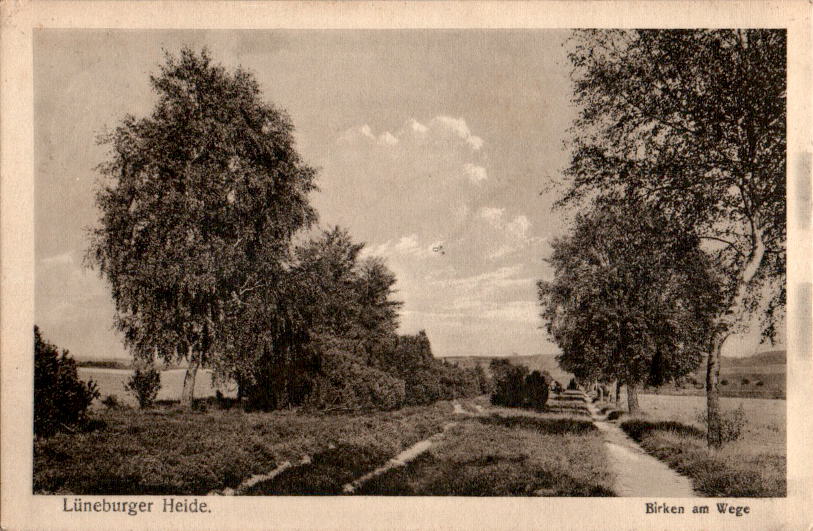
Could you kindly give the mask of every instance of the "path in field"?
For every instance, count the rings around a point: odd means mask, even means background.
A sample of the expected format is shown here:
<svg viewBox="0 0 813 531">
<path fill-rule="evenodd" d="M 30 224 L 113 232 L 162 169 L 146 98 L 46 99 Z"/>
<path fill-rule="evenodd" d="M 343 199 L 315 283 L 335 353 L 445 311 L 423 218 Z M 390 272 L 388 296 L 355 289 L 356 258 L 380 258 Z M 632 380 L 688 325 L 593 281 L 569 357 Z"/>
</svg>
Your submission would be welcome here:
<svg viewBox="0 0 813 531">
<path fill-rule="evenodd" d="M 600 415 L 588 397 L 588 406 L 593 422 L 602 433 L 612 469 L 616 477 L 614 490 L 618 496 L 627 497 L 693 497 L 698 495 L 693 491 L 690 480 L 671 469 L 664 463 L 648 454 L 618 426 L 606 420 L 604 416 Z"/>
<path fill-rule="evenodd" d="M 346 494 L 353 494 L 358 488 L 371 479 L 385 473 L 394 468 L 404 466 L 428 450 L 443 438 L 447 431 L 457 425 L 457 422 L 452 421 L 445 424 L 442 431 L 424 440 L 417 442 L 394 457 L 382 466 L 343 486 L 343 492 Z M 453 404 L 453 412 L 455 415 L 474 416 L 478 416 L 484 412 L 483 408 L 478 405 L 473 406 L 478 410 L 478 413 L 473 413 L 465 409 L 459 402 L 455 401 Z"/>
</svg>

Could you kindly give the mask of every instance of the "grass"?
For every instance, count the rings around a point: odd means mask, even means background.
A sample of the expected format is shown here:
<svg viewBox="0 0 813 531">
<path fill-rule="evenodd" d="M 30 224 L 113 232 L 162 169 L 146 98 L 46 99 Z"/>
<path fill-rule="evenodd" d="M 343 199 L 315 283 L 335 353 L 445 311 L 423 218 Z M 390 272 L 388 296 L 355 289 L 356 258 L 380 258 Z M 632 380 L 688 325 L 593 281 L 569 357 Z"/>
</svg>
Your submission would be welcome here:
<svg viewBox="0 0 813 531">
<path fill-rule="evenodd" d="M 438 444 L 405 466 L 396 468 L 363 484 L 358 493 L 363 495 L 482 496 L 612 496 L 612 477 L 607 464 L 600 434 L 590 422 L 556 415 L 526 413 L 517 417 L 492 416 L 466 419 L 450 430 Z"/>
<path fill-rule="evenodd" d="M 779 400 L 722 399 L 724 413 L 742 403 L 745 410 L 747 423 L 740 439 L 726 444 L 719 450 L 709 450 L 706 445 L 705 428 L 697 422 L 697 414 L 703 410 L 703 401 L 690 397 L 641 395 L 640 402 L 646 416 L 625 421 L 620 426 L 647 451 L 691 479 L 695 490 L 707 496 L 774 497 L 786 496 L 785 406 L 785 401 Z"/>
<path fill-rule="evenodd" d="M 405 467 L 397 468 L 364 485 L 358 494 L 398 494 L 492 496 L 523 495 L 566 496 L 611 496 L 611 478 L 598 430 L 580 415 L 586 405 L 573 401 L 551 402 L 549 410 L 556 413 L 493 407 L 493 416 L 456 416 L 449 402 L 388 412 L 357 414 L 326 414 L 291 411 L 247 413 L 238 408 L 219 409 L 211 399 L 206 410 L 181 410 L 175 404 L 144 411 L 126 408 L 95 411 L 94 430 L 62 434 L 34 440 L 34 492 L 38 494 L 111 495 L 201 495 L 228 487 L 233 489 L 255 474 L 266 474 L 287 461 L 295 464 L 272 479 L 255 484 L 241 494 L 258 495 L 337 495 L 344 485 L 379 467 L 406 448 L 444 430 L 451 420 L 456 422 L 430 450 Z M 482 398 L 462 401 L 463 409 L 476 414 L 475 405 L 488 405 Z M 311 460 L 300 465 L 305 455 Z"/>
<path fill-rule="evenodd" d="M 362 414 L 307 414 L 296 411 L 264 413 L 247 413 L 238 409 L 195 412 L 166 408 L 143 411 L 131 409 L 99 411 L 95 417 L 104 427 L 91 432 L 70 434 L 64 433 L 34 441 L 34 492 L 41 494 L 177 494 L 200 495 L 227 487 L 233 488 L 252 475 L 267 473 L 285 461 L 298 462 L 304 455 L 313 456 L 316 465 L 346 462 L 347 474 L 354 474 L 359 469 L 382 463 L 405 447 L 437 433 L 452 416 L 452 407 L 447 401 L 430 406 L 406 408 L 399 411 Z M 295 482 L 281 490 L 287 493 L 326 493 L 335 487 L 313 480 L 296 487 Z M 340 481 L 344 478 L 334 466 L 329 473 Z"/>
</svg>

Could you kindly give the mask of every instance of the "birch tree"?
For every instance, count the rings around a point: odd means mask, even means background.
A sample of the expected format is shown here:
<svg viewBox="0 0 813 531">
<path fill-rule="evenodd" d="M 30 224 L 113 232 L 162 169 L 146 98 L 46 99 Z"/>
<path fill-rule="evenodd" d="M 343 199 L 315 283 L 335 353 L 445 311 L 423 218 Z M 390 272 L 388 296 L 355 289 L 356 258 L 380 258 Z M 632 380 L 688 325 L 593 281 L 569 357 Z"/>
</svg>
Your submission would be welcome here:
<svg viewBox="0 0 813 531">
<path fill-rule="evenodd" d="M 590 197 L 634 197 L 653 205 L 697 232 L 725 280 L 722 311 L 718 314 L 708 354 L 707 377 L 708 443 L 712 448 L 721 446 L 719 391 L 720 352 L 727 338 L 740 330 L 755 312 L 760 316 L 763 337 L 772 341 L 782 320 L 785 302 L 786 190 L 786 34 L 784 30 L 727 30 L 577 31 L 570 42 L 574 102 L 581 110 L 572 130 L 571 161 L 567 172 L 567 189 L 560 204 L 578 203 Z"/>
<path fill-rule="evenodd" d="M 574 374 L 581 381 L 618 381 L 626 386 L 630 414 L 638 411 L 637 389 L 644 383 L 660 384 L 692 372 L 700 364 L 719 304 L 718 286 L 707 257 L 699 247 L 699 239 L 692 233 L 674 225 L 662 214 L 643 205 L 602 203 L 588 213 L 578 215 L 572 234 L 552 241 L 553 253 L 548 261 L 554 269 L 554 279 L 538 283 L 540 301 L 546 330 L 562 351 L 557 360 L 563 369 Z"/>
<path fill-rule="evenodd" d="M 316 215 L 307 198 L 314 187 L 315 171 L 303 162 L 294 147 L 292 122 L 283 111 L 262 100 L 258 83 L 250 73 L 240 68 L 231 72 L 213 63 L 206 49 L 199 54 L 184 48 L 177 57 L 168 53 L 160 71 L 149 79 L 158 99 L 150 116 L 139 118 L 129 115 L 112 131 L 99 140 L 110 149 L 106 161 L 99 166 L 100 178 L 95 197 L 101 217 L 92 231 L 87 259 L 109 283 L 116 311 L 116 326 L 122 333 L 126 345 L 137 358 L 189 363 L 181 401 L 192 402 L 197 367 L 237 367 L 242 357 L 252 355 L 242 332 L 253 322 L 268 331 L 278 319 L 277 296 L 293 233 L 314 223 Z"/>
</svg>

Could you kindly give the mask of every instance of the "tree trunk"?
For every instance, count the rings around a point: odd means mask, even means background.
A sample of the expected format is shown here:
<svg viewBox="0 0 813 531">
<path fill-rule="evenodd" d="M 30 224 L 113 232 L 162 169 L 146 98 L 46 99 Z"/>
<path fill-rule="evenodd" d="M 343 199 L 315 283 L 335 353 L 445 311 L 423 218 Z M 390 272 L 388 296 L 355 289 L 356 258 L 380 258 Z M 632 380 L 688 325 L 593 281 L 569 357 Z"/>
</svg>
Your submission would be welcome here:
<svg viewBox="0 0 813 531">
<path fill-rule="evenodd" d="M 621 387 L 621 383 L 620 380 L 616 380 L 615 393 L 615 400 L 616 406 L 619 404 L 620 400 Z"/>
<path fill-rule="evenodd" d="M 599 401 L 603 401 L 604 397 L 603 394 L 603 390 L 601 385 L 599 385 L 598 387 L 597 385 L 598 397 Z"/>
<path fill-rule="evenodd" d="M 712 348 L 708 355 L 706 380 L 707 402 L 707 445 L 711 448 L 720 448 L 722 445 L 722 428 L 720 407 L 719 386 L 720 358 L 721 349 L 725 338 L 714 339 Z"/>
<path fill-rule="evenodd" d="M 198 369 L 198 363 L 195 361 L 191 361 L 186 371 L 184 379 L 180 403 L 184 406 L 191 406 L 194 398 L 194 391 L 196 376 Z"/>
<path fill-rule="evenodd" d="M 722 444 L 722 427 L 718 385 L 720 366 L 720 353 L 733 323 L 730 316 L 726 316 L 719 319 L 717 329 L 720 331 L 713 341 L 711 350 L 708 355 L 706 383 L 707 399 L 707 444 L 709 448 L 720 448 Z M 752 247 L 751 252 L 737 283 L 734 295 L 728 305 L 729 313 L 735 315 L 734 319 L 741 318 L 745 310 L 745 300 L 748 284 L 752 281 L 758 270 L 765 254 L 765 246 L 760 231 L 755 228 L 752 234 Z M 758 226 L 758 220 L 754 219 L 752 223 L 753 228 Z"/>
<path fill-rule="evenodd" d="M 628 410 L 631 415 L 637 414 L 640 410 L 639 405 L 636 386 L 633 384 L 627 384 L 627 392 Z"/>
</svg>

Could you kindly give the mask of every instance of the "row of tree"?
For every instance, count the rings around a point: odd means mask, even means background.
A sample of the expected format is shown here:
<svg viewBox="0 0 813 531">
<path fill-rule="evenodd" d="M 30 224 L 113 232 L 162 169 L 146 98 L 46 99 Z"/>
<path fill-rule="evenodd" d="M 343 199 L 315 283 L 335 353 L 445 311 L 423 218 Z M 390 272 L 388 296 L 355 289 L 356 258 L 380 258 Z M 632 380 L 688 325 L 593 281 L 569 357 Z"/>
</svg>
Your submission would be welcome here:
<svg viewBox="0 0 813 531">
<path fill-rule="evenodd" d="M 152 114 L 142 118 L 127 116 L 117 128 L 100 139 L 109 149 L 95 201 L 102 216 L 91 234 L 88 262 L 108 281 L 116 308 L 116 325 L 133 356 L 143 362 L 188 363 L 182 401 L 191 403 L 198 367 L 212 368 L 216 379 L 237 381 L 239 395 L 253 408 L 270 409 L 305 404 L 328 408 L 367 407 L 392 408 L 481 392 L 480 375 L 435 361 L 426 335 L 397 336 L 399 302 L 393 300 L 394 275 L 379 257 L 361 258 L 363 246 L 338 227 L 307 238 L 318 217 L 308 198 L 315 189 L 316 171 L 302 161 L 294 146 L 293 125 L 285 112 L 263 101 L 254 76 L 238 67 L 233 73 L 213 63 L 206 49 L 200 55 L 186 48 L 177 57 L 167 53 L 166 62 L 151 80 L 158 99 Z"/>
<path fill-rule="evenodd" d="M 539 282 L 539 295 L 548 331 L 561 348 L 560 364 L 584 380 L 619 381 L 627 385 L 631 409 L 637 406 L 635 387 L 644 382 L 658 383 L 686 374 L 707 359 L 708 444 L 716 448 L 722 444 L 718 387 L 721 349 L 729 336 L 742 330 L 753 314 L 760 315 L 763 338 L 773 341 L 784 314 L 786 272 L 786 34 L 784 30 L 591 30 L 575 32 L 570 44 L 574 100 L 581 110 L 572 130 L 572 153 L 560 206 L 579 206 L 572 234 L 553 243 L 554 280 Z"/>
</svg>

